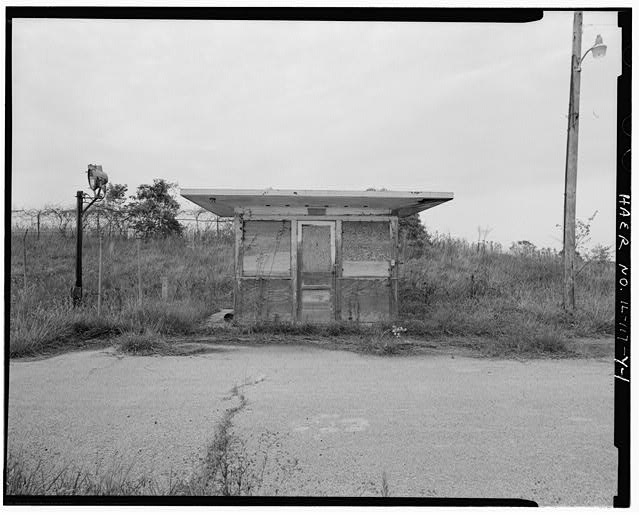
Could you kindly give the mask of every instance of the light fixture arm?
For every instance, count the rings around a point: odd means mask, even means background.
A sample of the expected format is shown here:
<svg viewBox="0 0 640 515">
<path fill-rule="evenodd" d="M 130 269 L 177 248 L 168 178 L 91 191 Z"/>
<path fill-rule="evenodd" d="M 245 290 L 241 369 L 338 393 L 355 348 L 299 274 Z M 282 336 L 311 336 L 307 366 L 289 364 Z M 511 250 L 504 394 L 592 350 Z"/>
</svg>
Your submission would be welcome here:
<svg viewBox="0 0 640 515">
<path fill-rule="evenodd" d="M 101 190 L 98 190 L 98 193 L 91 201 L 86 207 L 84 207 L 82 212 L 84 213 L 97 201 L 104 199 L 104 194 L 101 193 Z"/>
<path fill-rule="evenodd" d="M 594 45 L 586 51 L 575 66 L 574 69 L 575 71 L 580 72 L 581 70 L 581 65 L 583 61 L 589 52 L 591 52 L 595 47 L 595 45 Z"/>
<path fill-rule="evenodd" d="M 581 71 L 581 65 L 583 61 L 589 52 L 593 53 L 594 58 L 602 57 L 605 55 L 607 46 L 603 44 L 602 36 L 598 35 L 593 46 L 588 49 L 574 66 L 574 71 L 579 72 Z M 597 54 L 594 50 L 598 49 Z"/>
</svg>

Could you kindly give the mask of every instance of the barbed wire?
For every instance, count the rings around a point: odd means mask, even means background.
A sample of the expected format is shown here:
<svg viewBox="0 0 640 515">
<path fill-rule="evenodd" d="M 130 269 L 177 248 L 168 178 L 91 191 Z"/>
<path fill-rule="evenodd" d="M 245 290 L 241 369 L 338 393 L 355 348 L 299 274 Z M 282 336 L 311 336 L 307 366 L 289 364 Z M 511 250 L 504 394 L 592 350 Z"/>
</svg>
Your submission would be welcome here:
<svg viewBox="0 0 640 515">
<path fill-rule="evenodd" d="M 11 233 L 22 233 L 29 229 L 29 237 L 38 237 L 42 235 L 57 235 L 70 236 L 75 234 L 76 225 L 76 211 L 73 209 L 51 206 L 37 209 L 11 209 Z M 131 236 L 133 232 L 131 225 L 123 212 L 101 205 L 99 210 L 89 210 L 83 218 L 83 230 L 90 232 L 108 233 L 114 235 Z M 183 209 L 178 211 L 176 218 L 186 233 L 219 233 L 230 230 L 232 226 L 232 219 L 218 216 L 202 209 Z"/>
</svg>

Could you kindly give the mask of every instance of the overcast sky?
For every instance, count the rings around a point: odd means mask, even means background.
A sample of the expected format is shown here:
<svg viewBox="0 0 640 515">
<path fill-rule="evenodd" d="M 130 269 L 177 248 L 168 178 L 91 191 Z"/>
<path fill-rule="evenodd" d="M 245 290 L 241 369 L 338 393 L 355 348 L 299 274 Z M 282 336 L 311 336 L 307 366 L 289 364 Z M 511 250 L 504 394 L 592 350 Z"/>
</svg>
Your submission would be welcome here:
<svg viewBox="0 0 640 515">
<path fill-rule="evenodd" d="M 491 229 L 488 238 L 505 244 L 525 238 L 539 246 L 561 247 L 564 177 L 573 13 L 549 12 L 542 21 L 526 24 L 483 24 L 215 21 L 13 20 L 13 140 L 12 207 L 17 209 L 52 204 L 73 205 L 75 190 L 85 188 L 87 163 L 101 163 L 113 183 L 127 183 L 132 194 L 136 186 L 159 176 L 187 187 L 362 189 L 370 187 L 404 190 L 453 191 L 456 199 L 422 214 L 428 229 L 476 240 L 479 227 Z M 601 33 L 609 51 L 604 59 L 586 58 L 583 64 L 577 202 L 577 218 L 586 219 L 597 210 L 591 243 L 614 244 L 616 112 L 616 81 L 620 68 L 620 38 L 616 13 L 584 13 L 583 53 Z"/>
</svg>

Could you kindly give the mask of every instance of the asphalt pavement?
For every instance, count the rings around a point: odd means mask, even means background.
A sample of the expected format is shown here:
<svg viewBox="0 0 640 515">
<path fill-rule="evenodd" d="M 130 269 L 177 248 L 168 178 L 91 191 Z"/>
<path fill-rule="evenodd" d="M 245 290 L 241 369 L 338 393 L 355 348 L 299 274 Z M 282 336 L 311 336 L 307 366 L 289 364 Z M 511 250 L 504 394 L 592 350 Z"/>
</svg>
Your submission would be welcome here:
<svg viewBox="0 0 640 515">
<path fill-rule="evenodd" d="M 233 418 L 234 427 L 254 456 L 268 456 L 261 494 L 337 496 L 381 495 L 384 474 L 390 496 L 513 497 L 533 500 L 542 505 L 611 505 L 616 489 L 617 452 L 613 444 L 613 365 L 606 359 L 575 359 L 518 361 L 463 357 L 446 354 L 411 356 L 370 356 L 311 347 L 275 346 L 221 347 L 217 352 L 184 357 L 122 356 L 109 349 L 69 353 L 46 359 L 10 362 L 8 451 L 60 464 L 93 470 L 124 463 L 132 466 L 130 474 L 152 475 L 162 480 L 173 474 L 188 474 L 200 460 L 225 410 L 238 404 L 239 394 L 246 396 L 246 406 Z"/>
</svg>

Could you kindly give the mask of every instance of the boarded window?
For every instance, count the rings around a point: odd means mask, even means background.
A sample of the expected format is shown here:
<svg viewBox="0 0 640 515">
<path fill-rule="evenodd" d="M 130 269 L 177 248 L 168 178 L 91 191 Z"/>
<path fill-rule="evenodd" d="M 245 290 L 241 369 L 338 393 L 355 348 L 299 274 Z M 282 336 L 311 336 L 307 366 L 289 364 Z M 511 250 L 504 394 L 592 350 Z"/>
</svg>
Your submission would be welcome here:
<svg viewBox="0 0 640 515">
<path fill-rule="evenodd" d="M 291 242 L 291 221 L 246 221 L 244 225 L 243 268 L 243 276 L 272 277 L 290 276 Z"/>
<path fill-rule="evenodd" d="M 345 221 L 342 225 L 343 229 L 342 242 L 342 277 L 389 277 L 390 271 L 390 263 L 393 253 L 389 222 L 355 221 Z"/>
</svg>

